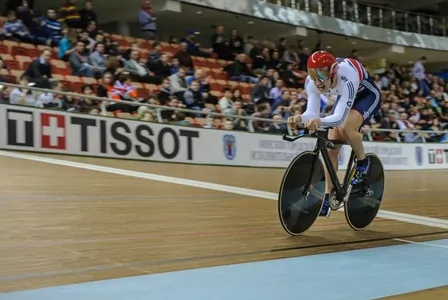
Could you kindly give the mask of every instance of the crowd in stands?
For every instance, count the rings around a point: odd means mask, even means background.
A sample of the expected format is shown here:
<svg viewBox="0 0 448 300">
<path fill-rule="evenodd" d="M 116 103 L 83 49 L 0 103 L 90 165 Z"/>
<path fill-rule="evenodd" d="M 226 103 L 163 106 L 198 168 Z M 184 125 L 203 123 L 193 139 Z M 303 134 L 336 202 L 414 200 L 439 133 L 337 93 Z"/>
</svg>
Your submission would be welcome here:
<svg viewBox="0 0 448 300">
<path fill-rule="evenodd" d="M 143 39 L 121 40 L 119 44 L 114 37 L 98 28 L 98 19 L 91 1 L 85 1 L 83 9 L 78 10 L 75 5 L 77 0 L 67 0 L 59 10 L 49 9 L 42 15 L 33 11 L 28 1 L 24 0 L 7 13 L 7 19 L 2 28 L 0 36 L 4 41 L 0 52 L 0 69 L 8 70 L 0 74 L 10 74 L 17 66 L 14 61 L 1 58 L 9 56 L 16 46 L 5 43 L 9 41 L 33 44 L 38 48 L 29 47 L 29 55 L 35 58 L 22 65 L 23 71 L 17 81 L 23 86 L 33 85 L 54 90 L 56 93 L 38 93 L 25 88 L 19 89 L 2 88 L 0 95 L 0 101 L 8 103 L 97 114 L 136 118 L 146 121 L 167 122 L 179 124 L 238 130 L 249 130 L 264 133 L 281 133 L 286 131 L 284 120 L 291 115 L 303 113 L 307 104 L 307 96 L 303 86 L 306 76 L 306 63 L 311 52 L 320 49 L 319 43 L 311 50 L 301 42 L 296 45 L 289 45 L 286 38 L 281 38 L 276 42 L 260 41 L 251 36 L 244 39 L 239 32 L 219 26 L 210 38 L 210 49 L 205 49 L 195 42 L 195 32 L 189 30 L 181 40 L 174 39 L 167 43 L 157 41 L 156 16 L 149 5 L 149 1 L 144 1 L 138 15 Z M 424 73 L 424 56 L 411 68 L 401 67 L 393 64 L 383 73 L 374 75 L 377 84 L 382 91 L 382 109 L 366 127 L 389 129 L 448 130 L 448 105 L 447 84 L 441 79 Z M 415 142 L 421 140 L 422 136 L 411 133 L 397 135 L 392 132 L 371 133 L 374 140 Z M 171 110 L 154 110 L 136 103 L 143 103 L 196 110 L 193 115 Z M 332 112 L 334 98 L 321 97 L 322 116 Z M 111 101 L 93 101 L 84 97 L 90 95 L 117 100 L 134 101 L 137 105 Z M 428 134 L 423 137 L 427 140 L 436 142 L 445 141 L 446 134 Z M 217 112 L 236 117 L 218 118 L 203 118 L 206 112 Z M 251 122 L 237 117 L 250 116 L 272 119 L 272 122 L 255 121 Z M 61 96 L 57 91 L 71 91 L 80 94 L 72 97 Z M 357 59 L 357 53 L 355 49 L 350 56 Z M 8 75 L 4 75 L 4 80 L 12 79 Z"/>
</svg>

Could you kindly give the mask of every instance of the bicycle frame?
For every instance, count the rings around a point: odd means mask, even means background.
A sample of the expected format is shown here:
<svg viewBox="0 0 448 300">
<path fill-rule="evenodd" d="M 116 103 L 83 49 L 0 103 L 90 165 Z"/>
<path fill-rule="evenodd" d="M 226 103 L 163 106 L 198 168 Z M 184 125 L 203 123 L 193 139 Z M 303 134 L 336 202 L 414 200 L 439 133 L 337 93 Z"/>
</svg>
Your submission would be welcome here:
<svg viewBox="0 0 448 300">
<path fill-rule="evenodd" d="M 314 150 L 313 151 L 316 155 L 315 159 L 319 159 L 319 155 L 321 154 L 325 165 L 327 169 L 334 187 L 338 199 L 342 199 L 346 196 L 349 185 L 350 179 L 350 175 L 354 160 L 355 153 L 352 149 L 347 169 L 344 176 L 343 184 L 341 185 L 334 167 L 333 166 L 330 159 L 327 148 L 336 149 L 336 145 L 343 145 L 348 144 L 344 141 L 328 140 L 328 129 L 317 131 L 311 135 L 306 129 L 304 134 L 297 136 L 291 137 L 285 134 L 283 135 L 283 139 L 291 142 L 303 137 L 312 137 L 317 138 Z M 313 165 L 314 168 L 314 162 Z"/>
</svg>

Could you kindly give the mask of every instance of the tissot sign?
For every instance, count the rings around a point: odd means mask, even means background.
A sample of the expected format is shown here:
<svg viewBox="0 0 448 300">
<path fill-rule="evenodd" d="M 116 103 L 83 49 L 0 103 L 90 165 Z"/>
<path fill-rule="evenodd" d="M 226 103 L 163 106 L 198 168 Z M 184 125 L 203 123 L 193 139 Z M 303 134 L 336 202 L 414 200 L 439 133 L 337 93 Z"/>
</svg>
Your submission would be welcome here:
<svg viewBox="0 0 448 300">
<path fill-rule="evenodd" d="M 6 116 L 5 123 L 7 137 L 6 144 L 16 149 L 37 148 L 50 150 L 54 152 L 100 156 L 126 157 L 140 159 L 148 158 L 164 160 L 180 159 L 190 161 L 194 160 L 194 146 L 200 136 L 200 131 L 189 128 L 164 126 L 160 124 L 148 123 L 108 118 L 99 118 L 87 115 L 70 114 L 61 112 L 49 113 L 37 110 L 31 112 L 26 109 L 15 109 L 6 109 Z"/>
<path fill-rule="evenodd" d="M 307 138 L 292 143 L 283 141 L 280 135 L 273 135 L 180 126 L 90 115 L 48 110 L 14 105 L 0 104 L 0 148 L 5 149 L 111 158 L 133 159 L 147 161 L 188 163 L 218 165 L 261 167 L 274 168 L 286 168 L 296 155 L 314 148 L 316 140 Z M 364 149 L 379 156 L 386 170 L 448 169 L 448 143 L 428 144 L 372 142 L 364 142 Z M 345 170 L 351 153 L 350 146 L 343 146 L 339 156 L 339 168 Z"/>
</svg>

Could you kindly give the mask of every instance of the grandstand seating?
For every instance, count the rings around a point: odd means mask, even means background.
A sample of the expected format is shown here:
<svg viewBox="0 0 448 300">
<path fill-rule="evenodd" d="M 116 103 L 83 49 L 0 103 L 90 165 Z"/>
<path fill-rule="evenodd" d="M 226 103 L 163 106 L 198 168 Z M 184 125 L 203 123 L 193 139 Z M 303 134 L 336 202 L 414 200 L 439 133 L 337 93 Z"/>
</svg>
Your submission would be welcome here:
<svg viewBox="0 0 448 300">
<path fill-rule="evenodd" d="M 34 59 L 40 55 L 41 50 L 47 48 L 46 46 L 21 43 L 6 40 L 0 43 L 0 54 L 7 65 L 9 70 L 2 73 L 8 82 L 14 83 L 17 82 L 17 77 L 21 75 L 31 62 Z M 244 100 L 250 101 L 250 93 L 253 87 L 253 84 L 244 83 L 227 80 L 227 74 L 221 69 L 232 62 L 213 58 L 193 57 L 194 64 L 196 69 L 202 69 L 208 73 L 212 78 L 210 84 L 212 94 L 221 98 L 221 92 L 224 87 L 239 87 L 242 92 Z M 52 69 L 54 79 L 58 80 L 64 83 L 66 87 L 75 92 L 80 92 L 81 88 L 83 84 L 92 84 L 95 89 L 98 84 L 97 80 L 93 78 L 83 78 L 76 76 L 72 76 L 71 70 L 68 63 L 58 59 L 58 48 L 53 48 Z M 123 36 L 115 34 L 111 36 L 113 40 L 119 42 L 123 50 L 129 47 L 135 42 L 139 43 L 142 50 L 142 55 L 146 57 L 150 51 L 152 46 L 152 42 L 137 38 Z M 157 92 L 160 87 L 150 84 L 145 84 L 134 82 L 133 84 L 137 87 L 139 97 L 144 98 L 148 96 L 152 92 Z M 174 55 L 179 51 L 179 45 L 161 42 L 162 52 Z"/>
</svg>

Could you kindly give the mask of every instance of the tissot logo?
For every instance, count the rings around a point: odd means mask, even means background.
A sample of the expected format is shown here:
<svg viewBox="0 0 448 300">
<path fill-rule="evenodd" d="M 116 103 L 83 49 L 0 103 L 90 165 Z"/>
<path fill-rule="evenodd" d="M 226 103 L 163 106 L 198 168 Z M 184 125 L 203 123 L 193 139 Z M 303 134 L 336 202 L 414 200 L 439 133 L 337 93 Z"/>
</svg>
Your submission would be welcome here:
<svg viewBox="0 0 448 300">
<path fill-rule="evenodd" d="M 33 127 L 34 121 L 32 112 L 23 111 L 12 109 L 6 109 L 7 115 L 6 123 L 7 133 L 7 145 L 13 146 L 34 147 L 34 131 Z"/>
<path fill-rule="evenodd" d="M 41 144 L 42 148 L 54 149 L 58 149 L 62 150 L 66 149 L 66 139 L 65 116 L 63 115 L 49 114 L 45 113 L 41 113 Z"/>
<path fill-rule="evenodd" d="M 193 130 L 180 129 L 169 127 L 154 126 L 147 124 L 130 122 L 98 120 L 92 118 L 70 117 L 71 126 L 74 126 L 73 130 L 79 132 L 75 134 L 81 139 L 77 144 L 80 148 L 79 151 L 89 153 L 94 148 L 99 148 L 100 154 L 108 154 L 112 153 L 121 156 L 128 156 L 133 153 L 137 154 L 139 158 L 150 158 L 158 154 L 164 158 L 170 160 L 174 159 L 181 154 L 185 155 L 187 160 L 194 160 L 193 156 L 194 140 L 199 138 L 199 131 Z M 89 138 L 96 130 L 99 134 L 99 140 L 93 140 Z M 100 143 L 96 146 L 92 143 Z"/>
</svg>

